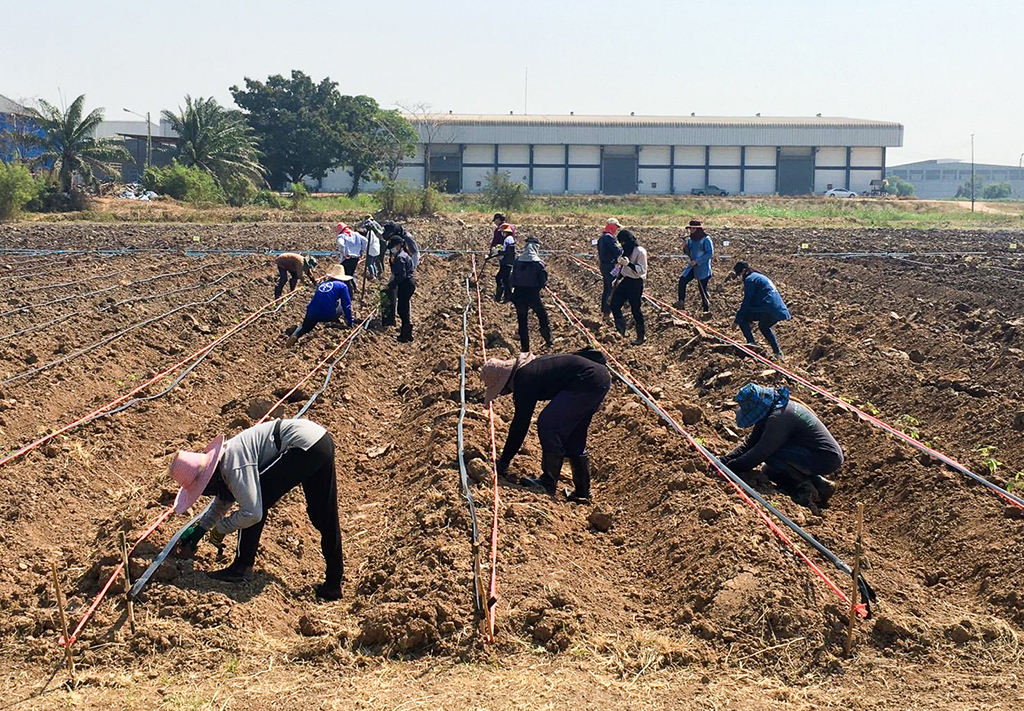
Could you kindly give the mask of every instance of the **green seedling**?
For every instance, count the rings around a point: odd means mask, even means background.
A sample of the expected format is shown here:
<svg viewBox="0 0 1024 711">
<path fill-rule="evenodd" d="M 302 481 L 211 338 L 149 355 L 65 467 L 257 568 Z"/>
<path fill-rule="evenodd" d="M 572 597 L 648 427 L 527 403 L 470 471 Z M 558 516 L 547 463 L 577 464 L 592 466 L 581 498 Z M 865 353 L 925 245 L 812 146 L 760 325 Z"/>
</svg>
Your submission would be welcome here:
<svg viewBox="0 0 1024 711">
<path fill-rule="evenodd" d="M 912 438 L 916 440 L 920 440 L 920 428 L 919 430 L 920 421 L 911 415 L 903 414 L 900 419 L 905 423 L 904 432 Z"/>
<path fill-rule="evenodd" d="M 872 415 L 876 417 L 882 413 L 880 411 L 872 402 L 868 401 L 865 405 L 864 409 Z"/>
<path fill-rule="evenodd" d="M 992 455 L 997 448 L 992 445 L 983 445 L 974 450 L 981 454 L 981 460 L 985 467 L 989 470 L 990 476 L 994 477 L 997 471 L 1004 464 Z"/>
<path fill-rule="evenodd" d="M 1006 491 L 1013 492 L 1016 490 L 1024 490 L 1024 470 L 1017 472 L 1012 478 L 1008 480 L 1006 487 Z"/>
</svg>

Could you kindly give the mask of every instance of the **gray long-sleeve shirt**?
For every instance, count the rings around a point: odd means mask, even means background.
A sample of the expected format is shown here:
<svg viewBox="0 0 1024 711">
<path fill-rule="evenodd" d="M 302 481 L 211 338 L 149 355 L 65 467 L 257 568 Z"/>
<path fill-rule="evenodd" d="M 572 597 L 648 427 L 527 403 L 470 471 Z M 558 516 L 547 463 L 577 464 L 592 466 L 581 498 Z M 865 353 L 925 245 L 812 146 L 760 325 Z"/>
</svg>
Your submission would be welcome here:
<svg viewBox="0 0 1024 711">
<path fill-rule="evenodd" d="M 843 463 L 843 450 L 822 422 L 807 408 L 797 402 L 790 400 L 786 407 L 774 410 L 764 419 L 758 423 L 745 441 L 722 459 L 724 463 L 736 472 L 750 470 L 767 460 L 784 445 L 796 445 L 808 450 L 817 461 L 816 473 L 826 473 L 837 470 Z"/>
<path fill-rule="evenodd" d="M 208 530 L 216 526 L 217 530 L 225 535 L 258 523 L 264 514 L 259 476 L 286 451 L 297 448 L 306 451 L 320 440 L 327 431 L 321 426 L 306 419 L 282 419 L 281 424 L 279 449 L 274 440 L 273 432 L 277 421 L 273 420 L 248 428 L 225 442 L 217 471 L 237 504 L 237 510 L 226 516 L 233 503 L 216 496 L 207 508 L 199 522 L 200 526 Z"/>
</svg>

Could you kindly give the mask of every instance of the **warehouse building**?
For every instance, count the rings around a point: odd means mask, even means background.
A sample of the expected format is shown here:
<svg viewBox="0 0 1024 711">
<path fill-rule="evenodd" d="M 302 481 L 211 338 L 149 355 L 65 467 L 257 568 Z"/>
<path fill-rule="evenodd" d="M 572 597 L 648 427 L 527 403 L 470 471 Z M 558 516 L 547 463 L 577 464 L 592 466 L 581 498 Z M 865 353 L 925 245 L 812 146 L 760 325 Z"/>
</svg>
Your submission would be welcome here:
<svg viewBox="0 0 1024 711">
<path fill-rule="evenodd" d="M 477 115 L 442 114 L 409 118 L 421 137 L 415 153 L 402 166 L 399 178 L 421 187 L 427 178 L 442 184 L 448 192 L 476 193 L 486 186 L 488 173 L 505 172 L 537 194 L 684 194 L 713 185 L 732 194 L 770 194 L 797 195 L 823 192 L 833 186 L 860 191 L 885 175 L 885 148 L 902 146 L 903 126 L 897 123 L 844 118 L 605 116 Z M 351 174 L 342 169 L 324 179 L 320 189 L 335 192 L 347 191 L 351 185 Z"/>
<path fill-rule="evenodd" d="M 887 177 L 897 177 L 914 185 L 916 197 L 931 199 L 954 198 L 959 188 L 971 180 L 972 164 L 968 162 L 951 159 L 935 159 L 894 166 L 887 170 Z M 989 185 L 1006 183 L 1011 187 L 1011 196 L 1018 197 L 1022 194 L 1021 189 L 1024 171 L 1020 166 L 1010 166 L 990 164 L 974 164 L 977 196 L 981 197 L 982 190 Z"/>
</svg>

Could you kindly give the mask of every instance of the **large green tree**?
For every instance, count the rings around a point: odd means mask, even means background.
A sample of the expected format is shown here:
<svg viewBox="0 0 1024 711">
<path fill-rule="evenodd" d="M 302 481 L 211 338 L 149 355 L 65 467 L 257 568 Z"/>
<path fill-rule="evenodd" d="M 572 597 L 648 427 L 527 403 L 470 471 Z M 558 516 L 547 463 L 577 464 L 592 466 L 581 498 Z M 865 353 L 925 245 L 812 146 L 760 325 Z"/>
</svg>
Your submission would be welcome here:
<svg viewBox="0 0 1024 711">
<path fill-rule="evenodd" d="M 179 107 L 178 113 L 164 110 L 163 115 L 179 138 L 175 159 L 183 165 L 196 167 L 210 174 L 223 187 L 232 179 L 242 178 L 261 185 L 264 181 L 264 169 L 260 162 L 260 153 L 255 135 L 239 112 L 225 109 L 213 98 L 196 98 L 186 95 L 184 107 Z"/>
<path fill-rule="evenodd" d="M 61 189 L 65 192 L 70 192 L 76 176 L 84 182 L 94 182 L 96 170 L 111 176 L 119 175 L 121 162 L 132 158 L 119 140 L 107 138 L 96 138 L 95 133 L 104 116 L 103 109 L 97 108 L 84 116 L 85 94 L 77 97 L 65 110 L 41 100 L 38 108 L 32 110 L 32 119 L 43 130 L 41 135 L 26 134 L 25 139 L 28 144 L 39 148 L 42 152 L 33 158 L 34 163 L 49 166 L 56 171 Z"/>
<path fill-rule="evenodd" d="M 331 170 L 342 165 L 344 158 L 345 109 L 336 83 L 327 78 L 318 83 L 302 72 L 294 70 L 288 78 L 278 75 L 270 76 L 266 82 L 246 78 L 244 89 L 234 85 L 230 89 L 235 102 L 246 114 L 246 119 L 258 136 L 264 155 L 263 162 L 275 187 L 309 177 L 320 180 Z"/>
<path fill-rule="evenodd" d="M 344 163 L 354 179 L 349 194 L 352 198 L 358 194 L 363 179 L 394 181 L 404 158 L 414 152 L 417 135 L 409 121 L 396 110 L 382 110 L 371 97 L 361 95 L 352 97 L 343 97 L 343 104 L 346 108 L 346 123 L 344 141 Z"/>
</svg>

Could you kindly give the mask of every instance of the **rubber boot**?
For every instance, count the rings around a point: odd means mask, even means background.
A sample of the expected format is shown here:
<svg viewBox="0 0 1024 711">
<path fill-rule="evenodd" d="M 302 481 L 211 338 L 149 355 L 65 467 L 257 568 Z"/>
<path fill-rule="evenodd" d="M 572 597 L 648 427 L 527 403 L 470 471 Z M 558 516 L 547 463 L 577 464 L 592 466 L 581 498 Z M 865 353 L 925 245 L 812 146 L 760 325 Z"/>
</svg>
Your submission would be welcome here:
<svg viewBox="0 0 1024 711">
<path fill-rule="evenodd" d="M 557 497 L 557 486 L 565 456 L 561 453 L 545 452 L 542 455 L 542 475 L 538 478 L 522 478 L 519 483 L 530 489 L 539 489 L 553 497 Z"/>
<path fill-rule="evenodd" d="M 820 475 L 815 475 L 810 478 L 810 482 L 817 491 L 819 500 L 817 505 L 822 508 L 826 507 L 829 500 L 836 490 L 836 486 L 834 482 Z"/>
<path fill-rule="evenodd" d="M 252 579 L 253 567 L 234 563 L 225 568 L 220 570 L 208 573 L 208 577 L 219 581 L 233 583 L 240 583 Z"/>
<path fill-rule="evenodd" d="M 590 488 L 591 478 L 588 453 L 577 456 L 568 458 L 572 469 L 574 489 L 570 490 L 565 488 L 564 492 L 565 496 L 568 501 L 581 504 L 589 504 L 591 501 L 591 492 Z"/>
<path fill-rule="evenodd" d="M 333 601 L 341 599 L 342 595 L 342 589 L 340 584 L 335 584 L 333 585 L 326 582 L 316 587 L 316 598 L 327 601 Z"/>
</svg>

